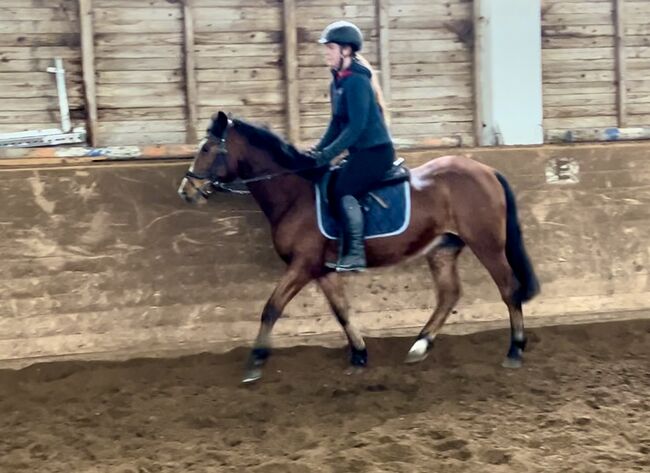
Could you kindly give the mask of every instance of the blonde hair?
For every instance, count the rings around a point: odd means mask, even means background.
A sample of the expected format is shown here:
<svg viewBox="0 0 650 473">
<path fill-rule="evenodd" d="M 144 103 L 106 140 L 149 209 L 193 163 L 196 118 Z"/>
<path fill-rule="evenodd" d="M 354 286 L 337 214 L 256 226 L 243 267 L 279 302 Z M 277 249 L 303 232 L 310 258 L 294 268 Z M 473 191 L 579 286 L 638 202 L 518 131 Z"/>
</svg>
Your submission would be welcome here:
<svg viewBox="0 0 650 473">
<path fill-rule="evenodd" d="M 357 61 L 371 72 L 371 84 L 374 91 L 376 99 L 383 117 L 387 125 L 389 124 L 390 120 L 386 103 L 384 97 L 383 92 L 376 73 L 370 63 L 365 57 L 356 52 L 355 57 Z"/>
</svg>

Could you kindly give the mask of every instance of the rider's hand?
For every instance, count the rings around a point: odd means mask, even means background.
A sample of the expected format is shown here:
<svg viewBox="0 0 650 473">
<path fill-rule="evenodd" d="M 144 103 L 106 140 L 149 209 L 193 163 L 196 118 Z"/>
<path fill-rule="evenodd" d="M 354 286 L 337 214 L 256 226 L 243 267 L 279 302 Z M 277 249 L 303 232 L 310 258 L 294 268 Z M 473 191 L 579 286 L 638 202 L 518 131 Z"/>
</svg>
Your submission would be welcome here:
<svg viewBox="0 0 650 473">
<path fill-rule="evenodd" d="M 322 167 L 326 166 L 330 164 L 330 160 L 324 156 L 322 151 L 312 148 L 305 153 L 305 157 L 306 156 L 314 161 L 314 167 Z"/>
</svg>

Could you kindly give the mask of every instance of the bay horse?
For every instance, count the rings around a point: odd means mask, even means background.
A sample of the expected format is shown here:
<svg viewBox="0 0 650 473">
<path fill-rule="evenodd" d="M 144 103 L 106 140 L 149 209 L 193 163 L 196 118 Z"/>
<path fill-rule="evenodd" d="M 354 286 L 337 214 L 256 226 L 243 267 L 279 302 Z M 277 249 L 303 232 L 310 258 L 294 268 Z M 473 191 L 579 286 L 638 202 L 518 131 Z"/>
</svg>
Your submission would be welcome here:
<svg viewBox="0 0 650 473">
<path fill-rule="evenodd" d="M 392 265 L 420 255 L 427 259 L 437 291 L 436 307 L 407 354 L 406 362 L 413 363 L 424 359 L 432 347 L 434 339 L 460 297 L 461 287 L 457 270 L 457 259 L 464 247 L 468 246 L 491 275 L 509 312 L 511 329 L 510 346 L 502 366 L 520 368 L 526 343 L 522 306 L 539 292 L 540 286 L 524 246 L 513 191 L 504 177 L 494 169 L 464 156 L 444 156 L 410 170 L 411 218 L 408 228 L 400 235 L 366 240 L 368 268 Z M 287 267 L 263 309 L 259 331 L 246 365 L 243 383 L 258 380 L 262 375 L 262 368 L 270 354 L 270 337 L 274 325 L 291 299 L 308 283 L 315 280 L 323 291 L 348 340 L 351 365 L 359 367 L 366 366 L 368 357 L 364 339 L 349 318 L 349 306 L 340 274 L 327 267 L 324 262 L 337 260 L 337 243 L 323 236 L 318 229 L 312 161 L 271 131 L 239 119 L 231 119 L 222 111 L 212 117 L 208 131 L 178 189 L 180 197 L 191 203 L 203 202 L 216 191 L 237 179 L 246 185 L 269 221 L 274 248 Z"/>
</svg>

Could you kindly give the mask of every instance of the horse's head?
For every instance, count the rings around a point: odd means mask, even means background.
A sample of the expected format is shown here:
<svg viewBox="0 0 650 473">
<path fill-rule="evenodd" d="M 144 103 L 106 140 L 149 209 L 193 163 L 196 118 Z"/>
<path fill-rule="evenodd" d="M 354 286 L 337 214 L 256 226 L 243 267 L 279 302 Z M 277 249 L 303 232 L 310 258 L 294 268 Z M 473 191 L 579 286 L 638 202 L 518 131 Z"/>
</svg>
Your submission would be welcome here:
<svg viewBox="0 0 650 473">
<path fill-rule="evenodd" d="M 181 183 L 177 193 L 187 202 L 194 203 L 205 202 L 215 189 L 215 184 L 231 182 L 238 177 L 238 167 L 236 146 L 229 147 L 228 133 L 233 124 L 224 112 L 219 111 L 212 119 L 205 138 L 201 143 L 194 160 Z"/>
</svg>

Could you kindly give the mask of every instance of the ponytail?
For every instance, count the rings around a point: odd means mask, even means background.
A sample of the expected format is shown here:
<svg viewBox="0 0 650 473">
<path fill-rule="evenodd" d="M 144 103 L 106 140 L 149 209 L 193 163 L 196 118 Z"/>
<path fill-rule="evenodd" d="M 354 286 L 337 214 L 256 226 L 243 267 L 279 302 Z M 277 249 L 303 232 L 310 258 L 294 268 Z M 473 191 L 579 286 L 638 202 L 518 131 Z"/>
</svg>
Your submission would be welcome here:
<svg viewBox="0 0 650 473">
<path fill-rule="evenodd" d="M 377 75 L 369 62 L 365 57 L 356 52 L 355 57 L 357 61 L 371 72 L 371 84 L 374 91 L 376 99 L 385 122 L 389 124 L 390 120 L 386 104 L 380 84 Z M 386 70 L 385 73 L 389 73 Z"/>
</svg>

